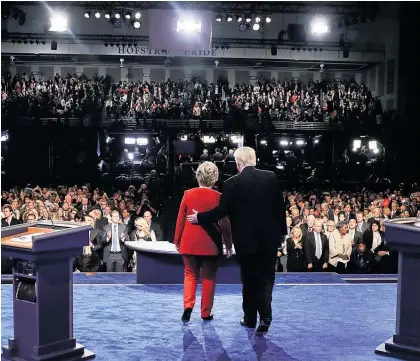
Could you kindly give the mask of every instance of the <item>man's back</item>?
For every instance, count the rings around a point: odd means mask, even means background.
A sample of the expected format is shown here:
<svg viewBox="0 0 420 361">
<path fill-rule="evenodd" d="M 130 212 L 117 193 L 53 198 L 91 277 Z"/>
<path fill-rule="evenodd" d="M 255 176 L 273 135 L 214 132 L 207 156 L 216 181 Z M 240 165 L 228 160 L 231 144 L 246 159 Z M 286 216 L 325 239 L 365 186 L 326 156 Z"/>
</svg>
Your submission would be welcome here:
<svg viewBox="0 0 420 361">
<path fill-rule="evenodd" d="M 283 196 L 278 184 L 275 174 L 271 172 L 258 170 L 250 166 L 244 168 L 241 173 L 227 180 L 224 185 L 220 204 L 222 208 L 226 207 L 227 214 L 230 220 L 231 224 L 233 240 L 237 252 L 241 254 L 248 254 L 260 251 L 269 251 L 278 247 L 281 243 L 281 236 L 286 234 L 286 229 L 285 210 Z M 204 215 L 203 220 L 206 221 L 205 212 Z"/>
</svg>

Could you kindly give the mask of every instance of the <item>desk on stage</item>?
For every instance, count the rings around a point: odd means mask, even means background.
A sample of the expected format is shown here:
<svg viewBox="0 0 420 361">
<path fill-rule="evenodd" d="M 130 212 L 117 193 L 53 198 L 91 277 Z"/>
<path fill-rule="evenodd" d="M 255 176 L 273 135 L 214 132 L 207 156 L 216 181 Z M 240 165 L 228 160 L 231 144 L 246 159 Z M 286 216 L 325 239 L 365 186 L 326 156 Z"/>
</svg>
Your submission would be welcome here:
<svg viewBox="0 0 420 361">
<path fill-rule="evenodd" d="M 183 284 L 184 278 L 184 266 L 182 257 L 178 252 L 174 244 L 167 242 L 128 241 L 124 244 L 129 248 L 136 252 L 136 284 Z M 221 257 L 217 274 L 217 278 L 216 282 L 219 284 L 241 284 L 239 264 L 235 261 L 235 253 L 231 258 Z"/>
<path fill-rule="evenodd" d="M 95 354 L 77 343 L 73 335 L 73 279 L 72 268 L 73 258 L 82 252 L 82 246 L 89 246 L 89 232 L 93 227 L 69 222 L 57 222 L 53 225 L 48 221 L 40 221 L 33 224 L 24 224 L 3 228 L 1 243 L 2 255 L 13 259 L 13 308 L 14 338 L 9 340 L 8 345 L 2 347 L 2 360 L 21 361 L 77 361 L 95 359 Z"/>
</svg>

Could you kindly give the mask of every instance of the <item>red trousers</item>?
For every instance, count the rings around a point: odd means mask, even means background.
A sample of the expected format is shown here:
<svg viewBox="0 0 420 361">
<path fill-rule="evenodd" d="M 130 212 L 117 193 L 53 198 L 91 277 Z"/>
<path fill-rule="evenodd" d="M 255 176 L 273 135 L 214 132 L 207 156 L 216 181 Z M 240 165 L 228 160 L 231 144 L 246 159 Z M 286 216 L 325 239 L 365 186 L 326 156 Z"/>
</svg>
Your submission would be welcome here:
<svg viewBox="0 0 420 361">
<path fill-rule="evenodd" d="M 184 309 L 189 308 L 195 308 L 197 281 L 200 276 L 200 269 L 201 271 L 202 290 L 201 307 L 201 317 L 208 317 L 211 313 L 213 305 L 215 289 L 216 277 L 218 262 L 218 256 L 205 256 L 183 255 L 184 267 Z"/>
</svg>

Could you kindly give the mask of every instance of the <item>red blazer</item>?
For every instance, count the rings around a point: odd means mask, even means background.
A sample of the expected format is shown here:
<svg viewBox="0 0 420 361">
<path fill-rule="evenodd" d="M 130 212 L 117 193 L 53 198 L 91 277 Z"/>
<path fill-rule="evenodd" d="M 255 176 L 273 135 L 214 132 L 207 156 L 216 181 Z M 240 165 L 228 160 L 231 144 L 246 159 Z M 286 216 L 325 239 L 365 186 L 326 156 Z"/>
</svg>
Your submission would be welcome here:
<svg viewBox="0 0 420 361">
<path fill-rule="evenodd" d="M 195 188 L 185 191 L 179 210 L 176 226 L 174 244 L 178 246 L 180 254 L 193 255 L 218 255 L 219 251 L 216 245 L 206 231 L 199 224 L 191 224 L 186 220 L 187 215 L 193 214 L 193 210 L 200 212 L 208 211 L 218 206 L 221 194 L 214 190 L 207 188 Z M 228 249 L 232 247 L 231 233 L 229 219 L 226 217 L 219 221 L 219 225 L 224 243 Z"/>
</svg>

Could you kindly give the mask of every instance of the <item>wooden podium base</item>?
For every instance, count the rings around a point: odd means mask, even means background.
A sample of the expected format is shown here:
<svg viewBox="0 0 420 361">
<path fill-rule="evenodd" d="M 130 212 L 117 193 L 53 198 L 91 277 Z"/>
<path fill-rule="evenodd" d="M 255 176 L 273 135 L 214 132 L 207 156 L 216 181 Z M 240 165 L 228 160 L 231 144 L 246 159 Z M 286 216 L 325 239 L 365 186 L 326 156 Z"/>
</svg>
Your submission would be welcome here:
<svg viewBox="0 0 420 361">
<path fill-rule="evenodd" d="M 420 361 L 420 348 L 416 348 L 411 346 L 407 346 L 399 344 L 395 344 L 393 341 L 393 337 L 387 340 L 387 341 L 376 348 L 375 353 L 382 355 L 396 358 L 408 361 Z"/>
<path fill-rule="evenodd" d="M 76 343 L 76 345 L 74 348 L 37 356 L 35 355 L 31 356 L 30 360 L 37 361 L 82 361 L 91 360 L 95 358 L 95 353 L 85 349 L 83 345 Z M 13 339 L 9 339 L 9 346 L 2 346 L 2 354 L 1 361 L 23 361 L 22 357 L 18 356 L 15 356 L 15 349 L 13 346 L 15 343 Z"/>
</svg>

